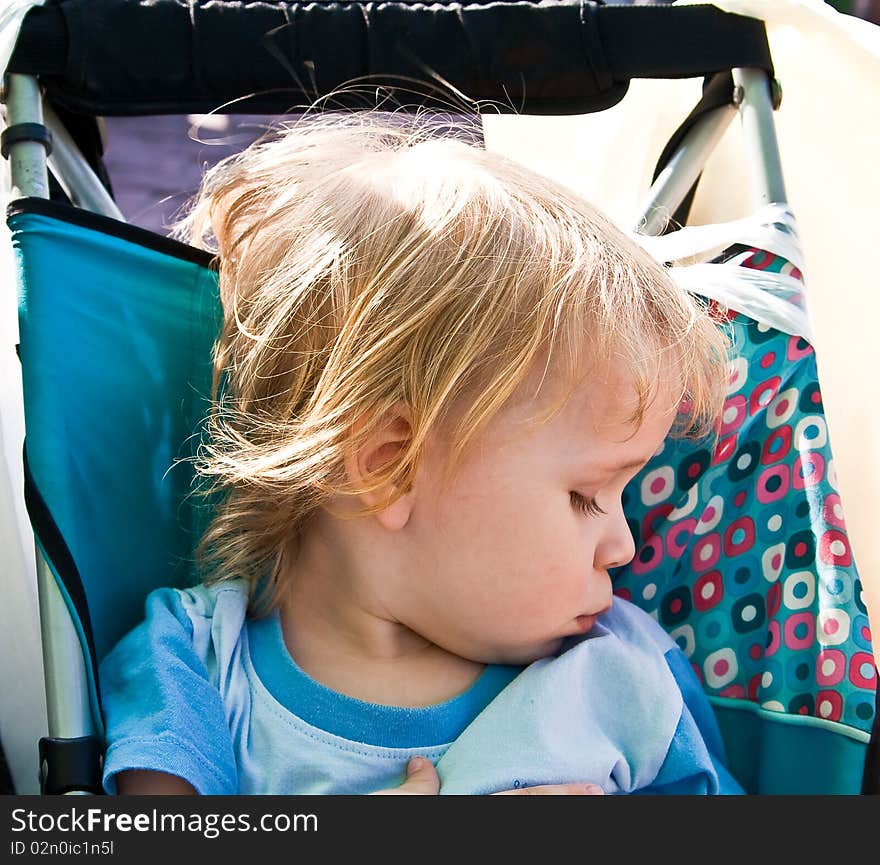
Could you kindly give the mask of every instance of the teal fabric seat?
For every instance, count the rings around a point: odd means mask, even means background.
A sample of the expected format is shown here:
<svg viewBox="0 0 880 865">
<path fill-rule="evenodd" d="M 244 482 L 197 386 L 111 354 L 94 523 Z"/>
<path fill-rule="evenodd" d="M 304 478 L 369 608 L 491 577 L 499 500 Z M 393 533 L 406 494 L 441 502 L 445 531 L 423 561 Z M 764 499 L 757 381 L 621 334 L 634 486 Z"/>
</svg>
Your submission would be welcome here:
<svg viewBox="0 0 880 865">
<path fill-rule="evenodd" d="M 193 454 L 210 389 L 212 343 L 220 323 L 216 279 L 207 254 L 106 217 L 30 198 L 11 205 L 8 218 L 20 267 L 20 348 L 25 398 L 26 497 L 36 539 L 60 582 L 91 660 L 88 674 L 120 636 L 142 616 L 144 595 L 155 586 L 187 583 L 193 578 L 192 553 L 202 507 L 192 493 L 192 471 L 186 459 Z M 97 729 L 101 729 L 97 703 L 92 704 Z"/>
</svg>

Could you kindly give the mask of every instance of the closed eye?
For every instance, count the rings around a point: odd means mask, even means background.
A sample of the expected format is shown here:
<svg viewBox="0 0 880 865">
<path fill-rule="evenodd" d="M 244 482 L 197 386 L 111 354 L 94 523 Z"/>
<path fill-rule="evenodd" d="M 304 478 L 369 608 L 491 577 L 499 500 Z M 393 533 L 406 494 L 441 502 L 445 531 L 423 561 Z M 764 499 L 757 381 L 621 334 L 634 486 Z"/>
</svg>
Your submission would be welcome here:
<svg viewBox="0 0 880 865">
<path fill-rule="evenodd" d="M 587 498 L 572 490 L 570 497 L 572 505 L 582 512 L 585 516 L 597 516 L 607 514 L 597 503 L 595 499 L 591 498 Z"/>
</svg>

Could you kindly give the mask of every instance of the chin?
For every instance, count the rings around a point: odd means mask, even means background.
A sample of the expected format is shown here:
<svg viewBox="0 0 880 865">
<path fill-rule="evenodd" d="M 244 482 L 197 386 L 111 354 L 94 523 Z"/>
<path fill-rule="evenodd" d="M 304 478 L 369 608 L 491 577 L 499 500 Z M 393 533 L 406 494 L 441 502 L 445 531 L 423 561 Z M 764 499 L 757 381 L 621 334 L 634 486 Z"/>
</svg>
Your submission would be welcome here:
<svg viewBox="0 0 880 865">
<path fill-rule="evenodd" d="M 586 634 L 591 630 L 595 624 L 597 617 L 596 615 L 580 615 L 575 618 L 575 634 Z"/>
<path fill-rule="evenodd" d="M 510 651 L 506 653 L 504 659 L 496 662 L 497 663 L 524 666 L 534 662 L 543 658 L 554 656 L 558 653 L 562 645 L 564 637 L 551 639 L 540 645 Z"/>
</svg>

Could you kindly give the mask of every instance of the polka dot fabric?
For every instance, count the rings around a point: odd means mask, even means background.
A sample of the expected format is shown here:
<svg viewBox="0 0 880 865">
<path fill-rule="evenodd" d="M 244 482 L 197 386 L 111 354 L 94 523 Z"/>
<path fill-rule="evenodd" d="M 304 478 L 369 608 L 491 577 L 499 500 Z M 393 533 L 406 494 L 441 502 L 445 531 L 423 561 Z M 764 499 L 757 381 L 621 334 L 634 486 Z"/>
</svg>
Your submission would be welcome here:
<svg viewBox="0 0 880 865">
<path fill-rule="evenodd" d="M 624 491 L 624 507 L 637 545 L 635 559 L 612 574 L 616 592 L 654 615 L 683 649 L 709 695 L 754 701 L 767 710 L 818 717 L 870 732 L 874 720 L 877 677 L 862 586 L 847 536 L 812 347 L 802 338 L 785 334 L 738 313 L 716 308 L 732 329 L 735 345 L 730 370 L 730 386 L 715 443 L 671 439 Z M 761 250 L 737 250 L 742 266 L 785 268 L 787 263 Z"/>
</svg>

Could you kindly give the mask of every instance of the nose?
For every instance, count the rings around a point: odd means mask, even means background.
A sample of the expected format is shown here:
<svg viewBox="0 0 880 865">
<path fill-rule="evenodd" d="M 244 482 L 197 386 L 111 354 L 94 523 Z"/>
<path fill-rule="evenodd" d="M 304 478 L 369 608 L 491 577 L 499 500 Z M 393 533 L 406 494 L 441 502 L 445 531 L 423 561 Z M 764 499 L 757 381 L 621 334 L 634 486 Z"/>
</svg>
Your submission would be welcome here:
<svg viewBox="0 0 880 865">
<path fill-rule="evenodd" d="M 627 523 L 620 504 L 606 519 L 602 536 L 595 549 L 595 568 L 605 570 L 623 566 L 629 563 L 635 556 L 635 544 L 632 533 Z"/>
</svg>

